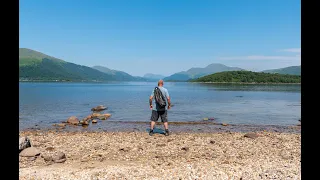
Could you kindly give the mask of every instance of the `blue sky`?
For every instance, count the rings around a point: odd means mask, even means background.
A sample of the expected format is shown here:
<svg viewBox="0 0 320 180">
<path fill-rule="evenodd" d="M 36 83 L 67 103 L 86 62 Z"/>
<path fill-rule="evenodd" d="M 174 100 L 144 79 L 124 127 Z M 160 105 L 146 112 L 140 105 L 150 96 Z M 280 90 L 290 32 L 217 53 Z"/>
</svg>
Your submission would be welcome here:
<svg viewBox="0 0 320 180">
<path fill-rule="evenodd" d="M 19 27 L 20 43 L 19 47 L 29 48 L 73 63 L 89 66 L 99 65 L 118 70 L 124 71 L 132 75 L 142 76 L 146 73 L 152 73 L 166 75 L 170 75 L 176 72 L 187 70 L 192 67 L 204 67 L 212 63 L 220 63 L 230 66 L 235 66 L 249 70 L 258 71 L 268 69 L 279 68 L 301 64 L 300 52 L 301 42 L 301 7 L 300 0 L 187 0 L 183 1 L 173 0 L 96 0 L 92 1 L 86 0 L 20 0 Z"/>
</svg>

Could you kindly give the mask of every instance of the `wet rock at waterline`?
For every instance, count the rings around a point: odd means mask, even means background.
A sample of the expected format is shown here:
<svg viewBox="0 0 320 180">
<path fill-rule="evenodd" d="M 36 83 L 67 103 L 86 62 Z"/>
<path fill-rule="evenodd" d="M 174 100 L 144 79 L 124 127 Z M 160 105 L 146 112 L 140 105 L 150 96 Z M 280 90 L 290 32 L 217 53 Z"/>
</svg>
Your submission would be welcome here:
<svg viewBox="0 0 320 180">
<path fill-rule="evenodd" d="M 110 116 L 111 118 L 111 114 L 103 114 L 93 113 L 92 117 L 93 116 L 95 118 L 97 118 L 101 120 L 105 120 L 109 118 Z"/>
<path fill-rule="evenodd" d="M 89 125 L 89 122 L 85 120 L 83 120 L 79 122 L 81 123 L 79 124 L 84 125 Z"/>
<path fill-rule="evenodd" d="M 67 123 L 75 125 L 78 125 L 79 124 L 79 120 L 76 116 L 72 116 L 68 118 Z"/>
<path fill-rule="evenodd" d="M 65 127 L 67 125 L 63 123 L 61 123 L 56 125 L 59 127 Z"/>
<path fill-rule="evenodd" d="M 83 119 L 79 121 L 79 120 L 76 116 L 72 116 L 67 119 L 68 120 L 64 122 L 59 124 L 52 124 L 58 128 L 63 129 L 67 126 L 65 125 L 75 125 L 79 126 L 86 127 L 90 124 L 90 121 L 92 121 L 92 123 L 97 123 L 98 120 L 105 120 L 112 116 L 108 113 L 103 114 L 97 113 L 92 113 L 92 114 L 87 116 Z"/>
<path fill-rule="evenodd" d="M 96 118 L 102 115 L 98 113 L 94 113 L 90 116 L 93 118 Z"/>
</svg>

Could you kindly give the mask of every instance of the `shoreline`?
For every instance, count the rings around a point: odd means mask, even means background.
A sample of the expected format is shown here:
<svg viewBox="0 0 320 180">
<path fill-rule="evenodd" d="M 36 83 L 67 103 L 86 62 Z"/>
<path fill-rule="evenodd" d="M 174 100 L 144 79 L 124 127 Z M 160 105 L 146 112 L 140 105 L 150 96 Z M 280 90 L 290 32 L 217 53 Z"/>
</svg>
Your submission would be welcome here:
<svg viewBox="0 0 320 180">
<path fill-rule="evenodd" d="M 168 137 L 158 133 L 150 137 L 147 132 L 79 132 L 31 131 L 20 131 L 19 136 L 27 136 L 31 141 L 32 146 L 38 149 L 42 153 L 38 158 L 19 157 L 19 179 L 119 179 L 123 178 L 128 179 L 198 179 L 259 179 L 263 178 L 290 179 L 301 179 L 301 134 L 256 131 L 257 138 L 244 137 L 246 133 L 228 132 L 202 133 L 172 133 Z M 58 152 L 65 153 L 66 161 L 62 163 L 56 163 L 44 160 L 43 156 L 53 156 Z"/>
<path fill-rule="evenodd" d="M 190 82 L 193 83 L 197 83 L 212 84 L 248 84 L 252 85 L 250 84 L 255 85 L 269 85 L 269 84 L 273 85 L 277 85 L 279 84 L 284 85 L 288 84 L 289 85 L 301 85 L 301 83 L 270 83 L 272 82 L 268 83 L 264 83 L 250 82 L 252 83 L 246 82 Z"/>
<path fill-rule="evenodd" d="M 176 133 L 206 133 L 229 132 L 237 132 L 241 133 L 259 131 L 290 133 L 301 134 L 301 123 L 297 121 L 297 124 L 291 125 L 266 125 L 244 124 L 235 124 L 219 123 L 212 121 L 198 121 L 196 122 L 169 122 L 169 130 Z M 136 132 L 148 132 L 150 122 L 144 121 L 107 121 L 103 122 L 94 123 L 90 122 L 89 124 L 84 126 L 78 125 L 72 125 L 65 123 L 59 123 L 48 126 L 41 127 L 41 125 L 37 125 L 32 127 L 24 128 L 19 129 L 19 131 L 28 131 L 32 130 L 41 131 L 47 131 L 72 132 Z M 163 131 L 163 123 L 157 121 L 155 128 L 159 131 Z"/>
<path fill-rule="evenodd" d="M 59 80 L 55 81 L 57 80 L 19 80 L 19 82 L 30 82 L 28 83 L 37 82 L 45 82 L 52 83 L 50 82 L 61 83 L 98 83 L 121 82 L 156 82 L 154 81 L 91 81 L 87 80 L 79 81 L 75 81 Z M 243 84 L 263 85 L 270 85 L 268 84 L 275 85 L 279 84 L 297 85 L 301 85 L 301 83 L 271 83 L 273 82 L 264 83 L 250 82 L 252 83 L 246 82 L 201 82 L 183 81 L 166 81 L 170 83 L 175 83 L 179 82 L 184 83 L 192 83 L 209 84 Z"/>
</svg>

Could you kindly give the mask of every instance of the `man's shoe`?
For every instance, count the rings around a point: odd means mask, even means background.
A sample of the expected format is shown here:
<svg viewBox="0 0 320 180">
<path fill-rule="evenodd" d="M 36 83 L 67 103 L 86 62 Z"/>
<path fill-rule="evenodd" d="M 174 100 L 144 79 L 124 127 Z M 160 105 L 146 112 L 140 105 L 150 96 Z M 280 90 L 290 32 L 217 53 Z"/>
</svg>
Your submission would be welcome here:
<svg viewBox="0 0 320 180">
<path fill-rule="evenodd" d="M 169 131 L 167 130 L 165 130 L 165 136 L 169 136 Z"/>
<path fill-rule="evenodd" d="M 150 136 L 153 136 L 154 133 L 153 130 L 150 130 L 149 133 Z"/>
</svg>

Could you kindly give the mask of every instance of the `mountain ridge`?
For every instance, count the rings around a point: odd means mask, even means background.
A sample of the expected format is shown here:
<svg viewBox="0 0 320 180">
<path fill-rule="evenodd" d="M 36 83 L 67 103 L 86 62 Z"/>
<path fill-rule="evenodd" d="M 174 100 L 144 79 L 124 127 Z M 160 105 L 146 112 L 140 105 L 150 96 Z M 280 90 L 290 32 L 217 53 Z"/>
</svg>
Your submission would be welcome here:
<svg viewBox="0 0 320 180">
<path fill-rule="evenodd" d="M 27 80 L 31 81 L 35 80 L 50 81 L 54 80 L 63 81 L 115 81 L 119 80 L 119 76 L 111 74 L 107 74 L 87 66 L 80 65 L 62 60 L 31 49 L 25 48 L 19 48 L 19 80 Z"/>
<path fill-rule="evenodd" d="M 294 75 L 301 75 L 301 65 L 299 66 L 290 66 L 282 68 L 275 69 L 271 69 L 262 71 L 260 72 L 271 73 L 285 74 Z"/>
<path fill-rule="evenodd" d="M 192 79 L 194 79 L 205 76 L 206 75 L 213 74 L 218 72 L 229 71 L 235 71 L 240 70 L 238 71 L 244 70 L 244 69 L 236 67 L 231 67 L 224 65 L 220 63 L 212 63 L 203 68 L 199 67 L 193 67 L 187 70 L 188 71 L 183 71 L 176 73 L 173 74 L 165 78 L 164 79 L 164 80 L 169 81 L 188 81 Z"/>
<path fill-rule="evenodd" d="M 152 80 L 157 80 L 165 78 L 165 76 L 159 74 L 147 73 L 143 76 L 141 77 Z"/>
</svg>

